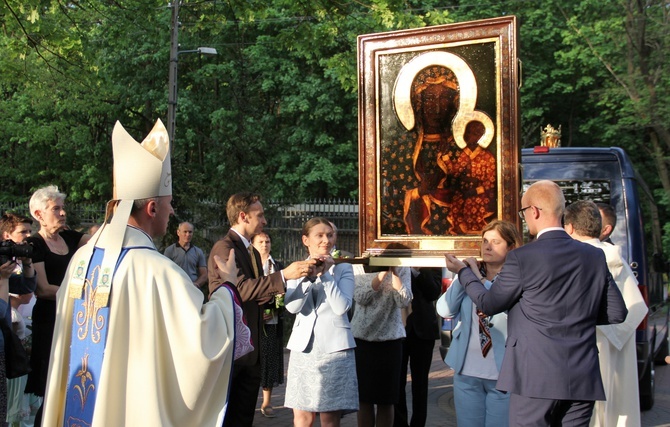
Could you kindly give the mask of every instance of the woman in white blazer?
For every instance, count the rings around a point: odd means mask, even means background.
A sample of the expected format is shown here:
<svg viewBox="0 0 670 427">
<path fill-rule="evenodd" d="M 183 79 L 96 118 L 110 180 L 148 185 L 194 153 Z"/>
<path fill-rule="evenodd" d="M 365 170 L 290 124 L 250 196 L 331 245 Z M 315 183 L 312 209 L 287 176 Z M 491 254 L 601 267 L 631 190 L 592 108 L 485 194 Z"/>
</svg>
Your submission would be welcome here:
<svg viewBox="0 0 670 427">
<path fill-rule="evenodd" d="M 352 303 L 355 284 L 352 266 L 346 263 L 335 265 L 330 253 L 334 240 L 333 230 L 328 219 L 317 217 L 309 220 L 303 227 L 303 244 L 307 247 L 311 259 L 318 259 L 320 263 L 313 267 L 308 277 L 295 280 L 288 280 L 285 301 L 286 310 L 297 315 L 287 347 L 291 351 L 288 368 L 285 406 L 294 409 L 294 426 L 312 426 L 318 412 L 322 426 L 339 426 L 342 413 L 358 410 L 358 391 L 354 353 L 355 343 L 347 315 Z"/>
<path fill-rule="evenodd" d="M 504 427 L 508 426 L 509 402 L 509 395 L 495 389 L 504 354 L 507 335 L 507 313 L 501 313 L 494 316 L 488 316 L 479 312 L 467 294 L 457 277 L 446 292 L 438 299 L 436 308 L 439 315 L 446 318 L 460 317 L 453 331 L 451 344 L 444 362 L 454 370 L 454 401 L 458 425 L 472 427 Z M 482 238 L 480 271 L 475 272 L 487 289 L 492 286 L 498 273 L 502 269 L 507 253 L 522 244 L 522 238 L 515 225 L 510 222 L 495 220 L 483 228 Z"/>
</svg>

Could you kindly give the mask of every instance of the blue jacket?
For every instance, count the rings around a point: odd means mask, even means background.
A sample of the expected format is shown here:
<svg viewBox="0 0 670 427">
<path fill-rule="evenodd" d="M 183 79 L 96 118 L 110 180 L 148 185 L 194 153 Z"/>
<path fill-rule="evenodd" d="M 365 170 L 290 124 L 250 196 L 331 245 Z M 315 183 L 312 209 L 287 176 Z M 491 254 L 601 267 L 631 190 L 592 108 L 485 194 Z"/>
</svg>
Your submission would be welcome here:
<svg viewBox="0 0 670 427">
<path fill-rule="evenodd" d="M 438 299 L 436 308 L 439 315 L 446 318 L 453 318 L 461 316 L 452 333 L 452 340 L 444 362 L 460 375 L 467 353 L 472 325 L 472 311 L 476 309 L 471 299 L 467 295 L 460 281 L 456 278 L 445 293 Z M 505 351 L 505 343 L 507 336 L 507 313 L 500 313 L 492 316 L 490 330 L 493 353 L 498 372 L 500 372 Z M 484 284 L 488 290 L 493 284 L 487 280 Z"/>
<path fill-rule="evenodd" d="M 285 306 L 288 311 L 297 315 L 291 335 L 287 345 L 287 349 L 305 352 L 313 336 L 313 345 L 325 353 L 330 353 L 356 347 L 355 342 L 351 329 L 347 313 L 351 307 L 355 285 L 352 264 L 343 263 L 332 266 L 329 271 L 323 274 L 312 283 L 305 279 L 288 280 L 285 298 Z"/>
</svg>

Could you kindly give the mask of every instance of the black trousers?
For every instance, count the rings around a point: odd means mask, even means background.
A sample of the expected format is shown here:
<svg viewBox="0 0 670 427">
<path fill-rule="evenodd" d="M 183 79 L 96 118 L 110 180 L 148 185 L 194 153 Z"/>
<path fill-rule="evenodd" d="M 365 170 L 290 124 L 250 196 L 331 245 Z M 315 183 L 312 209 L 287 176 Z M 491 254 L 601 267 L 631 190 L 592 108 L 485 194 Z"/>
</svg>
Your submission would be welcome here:
<svg viewBox="0 0 670 427">
<path fill-rule="evenodd" d="M 260 367 L 260 362 L 250 366 L 242 366 L 234 364 L 233 369 L 228 405 L 223 424 L 224 427 L 252 427 L 261 380 Z"/>
<path fill-rule="evenodd" d="M 418 338 L 414 332 L 409 330 L 403 344 L 403 356 L 400 380 L 400 397 L 397 405 L 395 405 L 394 427 L 421 427 L 425 426 L 427 415 L 428 378 L 432 360 L 435 340 L 427 340 Z M 408 418 L 408 411 L 405 392 L 408 367 L 408 362 L 411 371 L 412 413 L 411 422 Z"/>
<path fill-rule="evenodd" d="M 557 427 L 561 426 L 570 427 L 588 427 L 591 419 L 595 401 L 560 400 L 526 397 L 515 394 L 510 394 L 509 427 L 535 427 L 546 426 Z"/>
</svg>

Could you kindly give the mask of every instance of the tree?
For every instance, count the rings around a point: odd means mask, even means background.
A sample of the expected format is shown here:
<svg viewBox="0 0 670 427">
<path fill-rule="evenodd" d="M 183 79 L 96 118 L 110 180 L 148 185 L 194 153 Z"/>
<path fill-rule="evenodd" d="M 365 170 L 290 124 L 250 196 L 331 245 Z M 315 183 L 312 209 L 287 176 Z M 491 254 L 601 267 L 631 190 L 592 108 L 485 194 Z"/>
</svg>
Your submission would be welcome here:
<svg viewBox="0 0 670 427">
<path fill-rule="evenodd" d="M 136 39 L 151 45 L 151 29 L 161 28 L 152 19 L 157 6 L 141 2 L 125 2 L 125 7 L 94 2 L 86 4 L 63 4 L 59 2 L 13 1 L 7 0 L 0 11 L 5 17 L 0 43 L 5 53 L 0 60 L 2 97 L 0 107 L 9 125 L 0 129 L 0 135 L 8 153 L 2 159 L 2 178 L 8 185 L 6 198 L 26 198 L 32 190 L 48 183 L 55 183 L 67 192 L 71 200 L 108 198 L 111 193 L 111 156 L 110 135 L 115 120 L 127 116 L 141 116 L 142 107 L 147 107 L 147 84 L 141 78 L 142 69 L 133 67 L 149 54 L 136 43 L 128 43 L 128 47 L 109 49 L 116 42 L 122 45 L 120 34 L 126 39 L 139 35 Z M 144 129 L 154 113 L 150 110 L 144 118 Z M 148 16 L 138 21 L 136 16 Z M 124 86 L 124 77 L 129 84 Z M 155 71 L 150 78 L 155 79 Z"/>
<path fill-rule="evenodd" d="M 535 145 L 545 124 L 563 127 L 563 145 L 619 145 L 628 150 L 663 204 L 670 203 L 668 107 L 668 8 L 663 0 L 548 0 L 544 2 L 505 1 L 482 4 L 457 0 L 315 0 L 232 0 L 225 2 L 183 1 L 180 5 L 179 41 L 184 51 L 207 45 L 218 49 L 216 58 L 180 54 L 178 108 L 173 157 L 174 189 L 178 219 L 188 219 L 202 199 L 224 200 L 229 194 L 242 190 L 260 191 L 266 199 L 302 200 L 314 197 L 356 197 L 358 180 L 357 135 L 357 35 L 515 14 L 519 19 L 519 56 L 522 61 L 521 114 L 521 147 Z M 31 191 L 50 182 L 60 185 L 71 201 L 88 200 L 103 202 L 111 197 L 111 130 L 118 119 L 138 141 L 144 137 L 159 117 L 166 121 L 171 10 L 167 0 L 141 0 L 68 2 L 53 0 L 5 0 L 0 6 L 2 29 L 0 36 L 0 110 L 2 114 L 0 172 L 5 188 L 1 200 L 26 200 Z M 225 221 L 222 207 L 201 209 L 215 219 Z"/>
<path fill-rule="evenodd" d="M 586 106 L 593 111 L 583 125 L 584 131 L 599 136 L 599 144 L 623 146 L 636 162 L 639 170 L 652 188 L 657 188 L 656 195 L 667 211 L 670 199 L 670 178 L 668 167 L 670 152 L 670 63 L 665 55 L 670 41 L 670 12 L 666 1 L 656 0 L 639 1 L 635 0 L 620 0 L 609 4 L 604 10 L 602 2 L 583 1 L 580 8 L 571 13 L 562 11 L 568 25 L 565 35 L 566 50 L 560 59 L 560 63 L 571 63 L 590 71 L 599 78 L 588 89 L 589 98 Z M 670 241 L 665 241 L 666 248 L 670 245 Z"/>
</svg>

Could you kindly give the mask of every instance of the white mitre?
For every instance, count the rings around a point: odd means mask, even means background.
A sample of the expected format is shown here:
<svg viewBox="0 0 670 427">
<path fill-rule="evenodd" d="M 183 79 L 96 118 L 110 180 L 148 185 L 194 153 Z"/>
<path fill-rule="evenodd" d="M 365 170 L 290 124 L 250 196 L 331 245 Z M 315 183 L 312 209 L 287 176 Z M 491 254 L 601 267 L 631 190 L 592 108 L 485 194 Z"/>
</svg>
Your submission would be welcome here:
<svg viewBox="0 0 670 427">
<path fill-rule="evenodd" d="M 124 129 L 120 122 L 116 122 L 112 136 L 114 164 L 114 200 L 136 200 L 172 195 L 172 183 L 169 140 L 168 132 L 159 118 L 152 130 L 140 144 Z"/>
<path fill-rule="evenodd" d="M 113 212 L 111 221 L 105 220 L 102 226 L 91 239 L 89 243 L 104 250 L 95 301 L 97 307 L 107 306 L 114 270 L 121 252 L 127 225 L 134 201 L 172 195 L 172 184 L 169 136 L 165 127 L 159 119 L 142 143 L 138 143 L 117 120 L 112 134 L 114 183 L 113 200 L 108 203 L 108 215 Z M 84 277 L 75 272 L 71 280 L 71 297 L 80 298 L 82 294 Z M 79 271 L 86 272 L 90 260 L 78 259 Z"/>
</svg>

